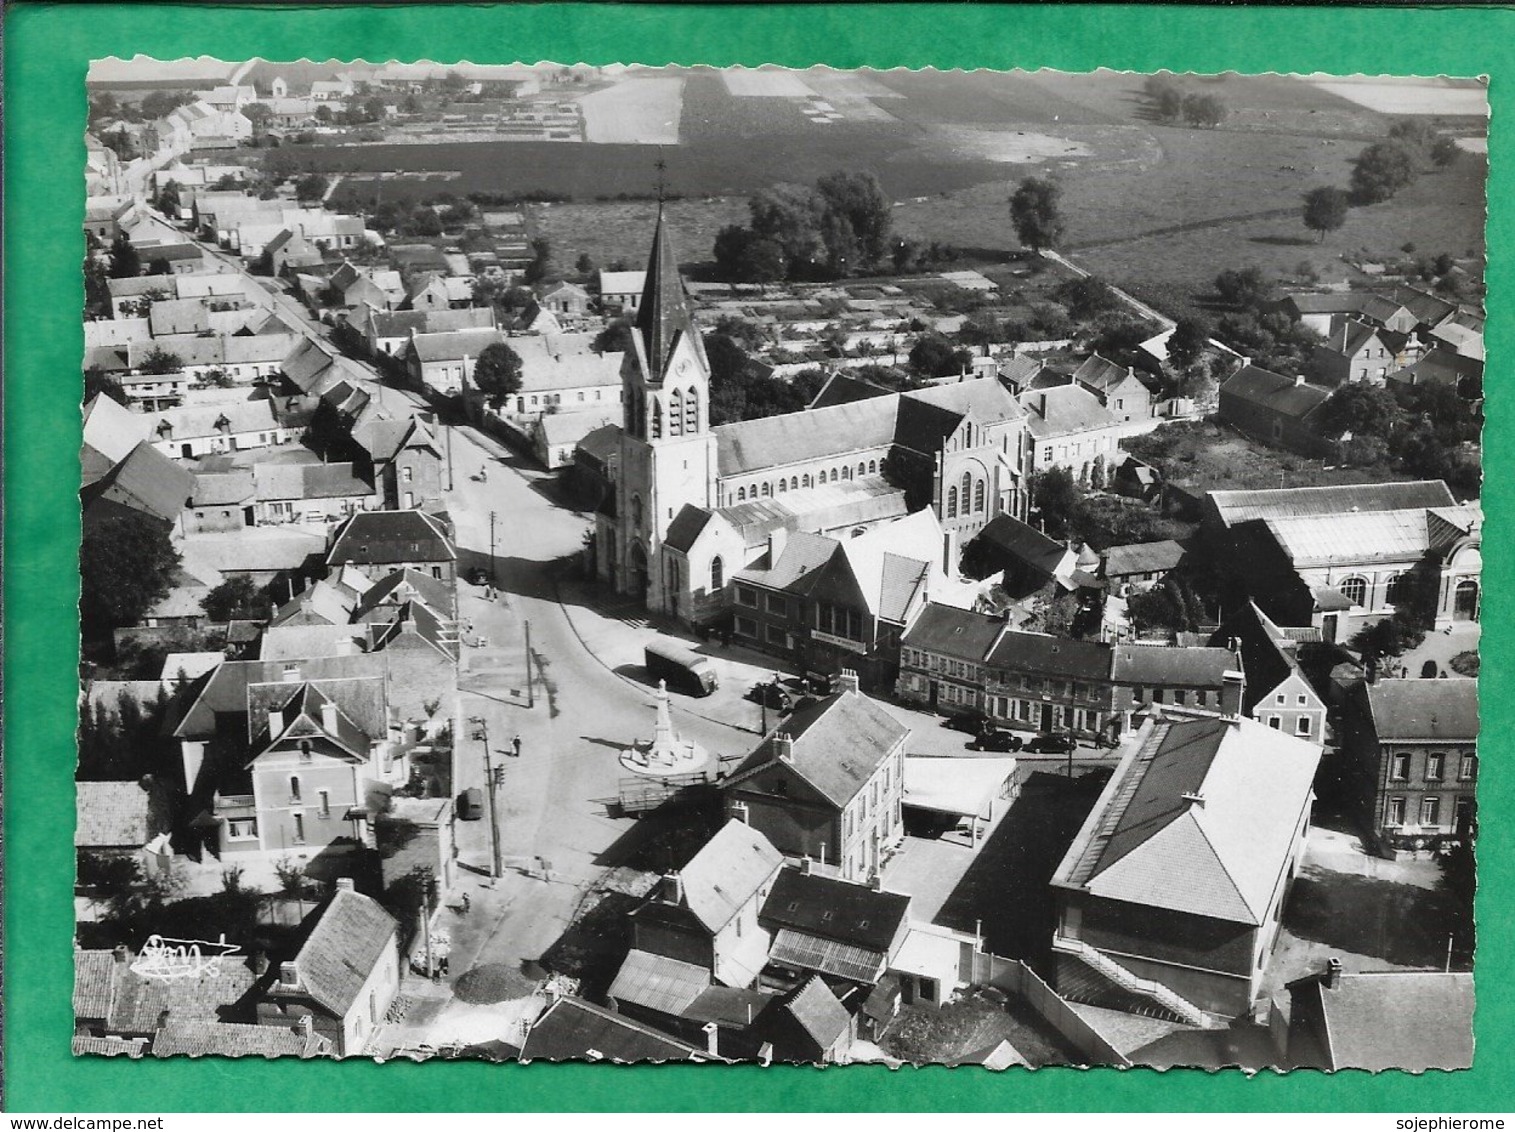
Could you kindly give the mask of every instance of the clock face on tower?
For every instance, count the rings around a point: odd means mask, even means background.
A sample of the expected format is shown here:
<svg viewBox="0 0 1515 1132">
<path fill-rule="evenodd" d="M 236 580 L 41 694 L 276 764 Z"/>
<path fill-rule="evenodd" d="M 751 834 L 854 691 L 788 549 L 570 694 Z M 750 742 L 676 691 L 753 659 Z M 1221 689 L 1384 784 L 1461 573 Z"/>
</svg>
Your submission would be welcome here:
<svg viewBox="0 0 1515 1132">
<path fill-rule="evenodd" d="M 690 369 L 690 361 L 686 358 L 679 360 L 675 368 L 676 375 L 680 377 L 686 377 Z"/>
</svg>

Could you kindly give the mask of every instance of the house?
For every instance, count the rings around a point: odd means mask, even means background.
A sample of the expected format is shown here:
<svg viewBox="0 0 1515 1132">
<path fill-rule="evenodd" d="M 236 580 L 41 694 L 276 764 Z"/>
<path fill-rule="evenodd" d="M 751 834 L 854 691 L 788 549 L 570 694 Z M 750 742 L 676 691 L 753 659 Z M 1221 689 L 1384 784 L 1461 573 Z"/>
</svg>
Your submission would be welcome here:
<svg viewBox="0 0 1515 1132">
<path fill-rule="evenodd" d="M 1058 919 L 1053 941 L 1056 991 L 1065 999 L 1146 1013 L 1202 1026 L 1208 1013 L 1231 1019 L 1249 1012 L 1262 986 L 1279 926 L 1279 916 L 1303 858 L 1320 747 L 1248 720 L 1161 714 L 1152 717 L 1126 741 L 1117 767 L 1051 879 Z"/>
<path fill-rule="evenodd" d="M 769 1009 L 763 1023 L 763 1032 L 771 1043 L 773 1059 L 780 1062 L 803 1064 L 824 1064 L 845 1062 L 857 1031 L 856 1021 L 826 982 L 818 976 L 812 976 Z"/>
<path fill-rule="evenodd" d="M 591 297 L 583 287 L 567 281 L 561 281 L 550 288 L 540 296 L 539 302 L 548 311 L 557 316 L 561 323 L 565 318 L 570 321 L 582 320 L 590 313 Z"/>
<path fill-rule="evenodd" d="M 519 1055 L 523 1063 L 538 1059 L 550 1061 L 584 1060 L 620 1063 L 683 1061 L 699 1062 L 722 1060 L 716 1056 L 637 1021 L 573 996 L 564 996 L 554 1000 L 530 1026 Z"/>
<path fill-rule="evenodd" d="M 469 278 L 428 272 L 413 279 L 407 290 L 410 309 L 436 311 L 469 307 L 473 305 L 473 281 Z"/>
<path fill-rule="evenodd" d="M 1474 982 L 1472 973 L 1406 970 L 1345 972 L 1339 959 L 1330 958 L 1324 971 L 1287 983 L 1288 1007 L 1285 1054 L 1288 1065 L 1334 1071 L 1348 1069 L 1418 1073 L 1428 1070 L 1468 1069 L 1473 1063 Z"/>
<path fill-rule="evenodd" d="M 790 657 L 807 672 L 830 676 L 845 668 L 857 671 L 869 688 L 893 686 L 901 635 L 934 591 L 941 593 L 949 576 L 942 561 L 953 545 L 929 507 L 913 514 L 843 539 L 799 532 L 787 540 L 770 568 L 748 568 L 733 575 L 730 596 L 735 636 L 762 650 Z M 670 527 L 670 541 L 675 548 L 681 545 L 681 530 Z"/>
<path fill-rule="evenodd" d="M 1233 647 L 1174 646 L 1121 641 L 1111 647 L 1111 681 L 1115 688 L 1115 707 L 1130 720 L 1133 715 L 1147 712 L 1154 705 L 1168 705 L 1214 712 L 1233 718 L 1242 712 L 1246 680 L 1242 659 Z M 1310 738 L 1318 744 L 1322 734 L 1317 730 Z"/>
<path fill-rule="evenodd" d="M 1333 322 L 1326 342 L 1313 348 L 1308 368 L 1318 383 L 1328 387 L 1351 383 L 1383 384 L 1388 374 L 1408 363 L 1418 352 L 1408 334 L 1381 329 L 1354 319 L 1344 318 Z"/>
<path fill-rule="evenodd" d="M 492 345 L 506 343 L 503 334 L 496 329 L 472 329 L 437 333 L 412 334 L 404 354 L 407 370 L 414 385 L 422 391 L 445 396 L 455 396 L 464 392 L 480 353 Z"/>
<path fill-rule="evenodd" d="M 807 856 L 835 863 L 843 880 L 864 879 L 877 873 L 884 859 L 903 836 L 901 802 L 903 791 L 903 745 L 909 730 L 876 702 L 858 692 L 855 674 L 843 672 L 837 692 L 791 713 L 723 782 L 722 791 L 727 814 L 742 817 L 788 857 Z"/>
<path fill-rule="evenodd" d="M 1073 382 L 1092 393 L 1115 418 L 1123 422 L 1151 418 L 1155 412 L 1152 392 L 1131 367 L 1119 365 L 1095 353 L 1079 365 L 1072 373 Z"/>
<path fill-rule="evenodd" d="M 1480 617 L 1482 509 L 1476 504 L 1455 504 L 1442 480 L 1208 493 L 1204 507 L 1207 535 L 1224 560 L 1233 563 L 1227 577 L 1239 596 L 1252 598 L 1279 625 L 1316 625 L 1327 642 L 1347 641 L 1364 625 L 1390 615 L 1401 601 L 1419 601 L 1437 628 Z"/>
<path fill-rule="evenodd" d="M 290 1027 L 192 1019 L 176 1019 L 171 1015 L 155 1032 L 151 1040 L 151 1051 L 154 1057 L 292 1057 L 307 1058 L 330 1055 L 331 1043 L 324 1035 L 314 1031 L 312 1015 L 305 1015 Z"/>
<path fill-rule="evenodd" d="M 188 533 L 235 531 L 258 523 L 253 472 L 247 468 L 225 472 L 197 472 L 193 474 L 194 486 L 193 494 L 182 514 L 183 529 Z"/>
<path fill-rule="evenodd" d="M 680 1016 L 701 992 L 714 984 L 745 989 L 754 985 L 768 957 L 769 935 L 759 924 L 759 913 L 783 865 L 783 855 L 755 828 L 733 819 L 728 821 L 682 869 L 666 874 L 652 897 L 630 914 L 632 950 L 608 993 L 621 1009 L 661 1024 L 660 1016 Z M 651 974 L 662 969 L 678 973 L 658 960 L 669 960 L 695 969 L 681 981 L 693 992 L 675 1002 L 662 998 L 668 987 Z"/>
<path fill-rule="evenodd" d="M 1364 823 L 1387 849 L 1419 849 L 1469 837 L 1476 821 L 1477 740 L 1479 732 L 1477 680 L 1462 678 L 1440 680 L 1386 679 L 1360 686 L 1349 700 L 1344 714 L 1347 788 Z"/>
<path fill-rule="evenodd" d="M 107 472 L 135 449 L 145 436 L 144 418 L 109 397 L 95 395 L 85 405 L 83 411 L 83 428 L 80 458 L 85 483 L 91 482 Z"/>
<path fill-rule="evenodd" d="M 1094 553 L 1077 550 L 1066 542 L 1052 539 L 1037 529 L 1006 513 L 993 518 L 964 549 L 963 562 L 966 571 L 979 577 L 1002 576 L 1000 585 L 1013 597 L 1026 597 L 1053 582 L 1067 591 L 1092 582 L 1099 561 Z"/>
<path fill-rule="evenodd" d="M 1331 389 L 1307 382 L 1303 376 L 1289 378 L 1253 365 L 1246 365 L 1224 383 L 1219 390 L 1219 414 L 1224 421 L 1244 434 L 1266 443 L 1308 455 L 1328 455 L 1333 446 L 1325 435 L 1322 408 L 1331 396 Z"/>
<path fill-rule="evenodd" d="M 1039 473 L 1054 467 L 1063 467 L 1079 479 L 1087 483 L 1097 459 L 1107 468 L 1116 458 L 1122 418 L 1104 405 L 1096 395 L 1079 383 L 1047 388 L 1031 389 L 1017 398 L 1026 411 L 1026 426 L 1030 434 L 1030 463 L 1033 471 Z"/>
<path fill-rule="evenodd" d="M 324 523 L 343 518 L 376 505 L 373 486 L 357 474 L 352 462 L 321 464 L 287 464 L 259 463 L 252 468 L 256 523 Z"/>
<path fill-rule="evenodd" d="M 329 1041 L 335 1057 L 360 1055 L 394 1002 L 399 988 L 398 923 L 376 901 L 355 891 L 350 879 L 340 878 L 336 892 L 325 908 L 313 914 L 314 925 L 293 960 L 279 964 L 276 978 L 265 987 L 257 1007 L 259 1024 L 287 1028 L 303 1016 L 310 1016 L 313 1031 Z"/>
<path fill-rule="evenodd" d="M 1450 386 L 1466 399 L 1476 401 L 1482 397 L 1484 368 L 1483 360 L 1461 356 L 1441 346 L 1435 346 L 1425 352 L 1418 360 L 1388 375 L 1387 381 L 1392 384 L 1411 386 L 1438 384 Z"/>
<path fill-rule="evenodd" d="M 371 418 L 354 425 L 349 436 L 356 451 L 355 467 L 359 476 L 372 484 L 376 509 L 396 510 L 435 506 L 440 502 L 442 489 L 442 458 L 441 447 L 427 424 L 415 415 L 398 419 Z"/>
<path fill-rule="evenodd" d="M 140 958 L 123 945 L 111 951 L 76 950 L 74 995 L 75 1035 L 100 1040 L 149 1041 L 167 1021 L 217 1023 L 240 1016 L 257 979 L 245 956 L 229 955 L 216 965 L 207 964 L 184 977 L 162 978 L 139 971 Z"/>
<path fill-rule="evenodd" d="M 345 259 L 328 279 L 328 291 L 335 307 L 354 308 L 364 305 L 375 310 L 389 310 L 404 300 L 404 290 L 400 275 L 397 271 L 357 267 Z"/>
<path fill-rule="evenodd" d="M 133 216 L 136 205 L 134 198 L 127 196 L 104 196 L 91 198 L 86 201 L 84 224 L 85 233 L 93 236 L 103 245 L 109 247 L 123 231 L 125 223 Z"/>
<path fill-rule="evenodd" d="M 588 435 L 612 423 L 620 410 L 590 410 L 575 412 L 548 412 L 530 423 L 529 436 L 533 453 L 538 461 L 549 470 L 555 470 L 572 465 L 580 442 Z"/>
<path fill-rule="evenodd" d="M 348 564 L 376 580 L 396 570 L 413 569 L 449 583 L 454 582 L 457 553 L 449 530 L 442 520 L 415 510 L 359 511 L 334 528 L 329 538 L 326 562 L 329 571 Z"/>
<path fill-rule="evenodd" d="M 149 443 L 165 456 L 188 459 L 206 455 L 281 445 L 290 439 L 288 432 L 276 419 L 271 401 L 260 400 L 179 407 L 146 415 Z"/>
<path fill-rule="evenodd" d="M 760 923 L 773 935 L 764 982 L 786 990 L 815 976 L 870 988 L 882 981 L 908 936 L 911 897 L 882 890 L 877 883 L 857 883 L 823 873 L 804 861 L 783 869 L 761 910 Z"/>
<path fill-rule="evenodd" d="M 585 333 L 513 337 L 508 344 L 521 360 L 521 388 L 503 402 L 504 411 L 512 418 L 528 420 L 547 412 L 608 411 L 617 421 L 622 415 L 620 374 L 624 356 L 621 352 L 598 353 L 591 347 L 595 336 Z"/>
<path fill-rule="evenodd" d="M 1273 728 L 1316 742 L 1323 742 L 1326 736 L 1327 708 L 1301 669 L 1297 654 L 1298 642 L 1272 621 L 1254 602 L 1250 601 L 1225 621 L 1210 639 L 1210 646 L 1230 648 L 1240 653 L 1246 681 L 1241 703 L 1246 715 Z"/>
<path fill-rule="evenodd" d="M 1105 582 L 1107 592 L 1121 597 L 1148 589 L 1159 583 L 1182 562 L 1187 552 L 1183 545 L 1173 540 L 1161 540 L 1154 542 L 1112 546 L 1100 553 L 1099 577 Z"/>
<path fill-rule="evenodd" d="M 645 287 L 647 273 L 643 271 L 611 271 L 601 270 L 598 275 L 598 291 L 601 311 L 607 315 L 623 315 L 635 317 L 638 312 L 642 293 Z"/>
<path fill-rule="evenodd" d="M 357 318 L 355 324 L 363 335 L 370 351 L 376 355 L 401 356 L 412 334 L 442 333 L 451 331 L 495 329 L 494 309 L 487 307 L 465 307 L 460 309 L 392 311 L 370 307 Z"/>
<path fill-rule="evenodd" d="M 144 439 L 106 473 L 81 490 L 80 497 L 85 525 L 127 512 L 148 516 L 164 523 L 173 531 L 181 531 L 184 508 L 191 502 L 195 489 L 195 477 L 187 470 L 169 459 Z"/>
<path fill-rule="evenodd" d="M 138 247 L 139 254 L 150 275 L 195 275 L 204 270 L 207 261 L 203 250 L 197 245 L 189 243 L 150 244 L 140 243 Z"/>
</svg>

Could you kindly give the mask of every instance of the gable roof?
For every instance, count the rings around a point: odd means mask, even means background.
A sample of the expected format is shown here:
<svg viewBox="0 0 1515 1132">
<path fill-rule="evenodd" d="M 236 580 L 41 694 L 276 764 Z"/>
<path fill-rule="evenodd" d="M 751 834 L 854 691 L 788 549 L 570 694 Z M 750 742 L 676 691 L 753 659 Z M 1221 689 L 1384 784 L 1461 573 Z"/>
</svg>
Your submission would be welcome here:
<svg viewBox="0 0 1515 1132">
<path fill-rule="evenodd" d="M 1049 577 L 1055 575 L 1071 551 L 1067 545 L 1048 536 L 1007 513 L 1002 513 L 989 521 L 975 538 L 1018 561 L 1030 566 Z"/>
<path fill-rule="evenodd" d="M 1186 553 L 1185 546 L 1174 540 L 1162 540 L 1157 542 L 1130 544 L 1109 547 L 1102 554 L 1102 572 L 1105 577 L 1120 577 L 1138 574 L 1166 572 L 1177 567 Z"/>
<path fill-rule="evenodd" d="M 1478 701 L 1478 680 L 1460 678 L 1441 680 L 1382 680 L 1367 687 L 1367 699 L 1374 735 L 1381 742 L 1472 742 L 1479 734 Z"/>
<path fill-rule="evenodd" d="M 328 1048 L 327 1040 L 313 1033 L 308 1034 L 298 1025 L 291 1027 L 171 1018 L 158 1028 L 152 1040 L 151 1051 L 155 1057 L 182 1056 L 269 1057 L 312 1057 Z"/>
<path fill-rule="evenodd" d="M 1286 634 L 1252 601 L 1248 599 L 1209 639 L 1210 646 L 1229 647 L 1229 641 L 1235 640 L 1242 660 L 1246 677 L 1242 701 L 1243 712 L 1250 715 L 1258 703 L 1299 669 L 1294 649 L 1285 646 Z"/>
<path fill-rule="evenodd" d="M 716 426 L 718 469 L 722 478 L 835 455 L 840 462 L 845 453 L 890 445 L 894 440 L 898 394 L 891 395 Z M 846 447 L 839 451 L 839 442 Z"/>
<path fill-rule="evenodd" d="M 782 870 L 760 913 L 761 921 L 772 928 L 790 928 L 810 935 L 886 954 L 909 917 L 911 898 L 907 895 L 876 890 L 869 886 L 788 867 Z"/>
<path fill-rule="evenodd" d="M 1111 678 L 1118 682 L 1136 685 L 1181 686 L 1221 688 L 1226 672 L 1240 672 L 1241 659 L 1225 647 L 1180 647 L 1157 644 L 1141 644 L 1122 642 L 1113 646 Z"/>
<path fill-rule="evenodd" d="M 1021 393 L 1019 400 L 1026 411 L 1028 428 L 1034 437 L 1041 439 L 1082 433 L 1112 426 L 1118 419 L 1088 390 L 1076 383 Z"/>
<path fill-rule="evenodd" d="M 741 821 L 732 819 L 718 831 L 679 873 L 685 905 L 709 932 L 719 932 L 745 906 L 783 863 L 783 856 L 759 830 Z"/>
<path fill-rule="evenodd" d="M 1094 352 L 1075 369 L 1072 376 L 1075 381 L 1100 392 L 1107 392 L 1130 380 L 1138 380 L 1130 367 L 1120 365 Z"/>
<path fill-rule="evenodd" d="M 890 395 L 891 391 L 838 369 L 830 374 L 806 409 L 814 409 Z"/>
<path fill-rule="evenodd" d="M 141 847 L 162 830 L 163 822 L 149 790 L 136 781 L 76 782 L 77 800 L 77 821 L 74 839 L 75 847 Z"/>
<path fill-rule="evenodd" d="M 999 618 L 929 601 L 901 640 L 904 646 L 977 663 L 982 661 L 1005 628 L 1005 622 Z"/>
<path fill-rule="evenodd" d="M 1296 569 L 1319 565 L 1345 566 L 1376 561 L 1393 561 L 1419 558 L 1430 546 L 1429 511 L 1423 508 L 1264 520 L 1263 524 Z"/>
<path fill-rule="evenodd" d="M 619 1004 L 629 1004 L 676 1017 L 682 1015 L 712 984 L 710 973 L 703 966 L 634 948 L 627 955 L 607 992 L 607 997 Z"/>
<path fill-rule="evenodd" d="M 353 621 L 369 620 L 369 615 L 385 605 L 396 605 L 417 598 L 437 613 L 447 617 L 451 616 L 454 606 L 454 591 L 444 582 L 412 568 L 407 567 L 390 573 L 370 586 L 358 602 L 352 613 Z"/>
<path fill-rule="evenodd" d="M 195 493 L 196 483 L 193 474 L 164 455 L 145 440 L 135 446 L 129 454 L 104 475 L 82 490 L 81 497 L 85 511 L 97 500 L 105 499 L 174 524 Z"/>
<path fill-rule="evenodd" d="M 125 967 L 124 959 L 118 960 L 116 953 L 109 949 L 83 949 L 75 947 L 74 952 L 74 977 L 72 1007 L 76 1022 L 105 1019 L 109 1016 L 118 977 L 117 966 Z"/>
<path fill-rule="evenodd" d="M 1314 412 L 1331 397 L 1332 390 L 1302 382 L 1264 369 L 1254 365 L 1246 365 L 1220 387 L 1221 396 L 1240 400 L 1282 415 L 1302 420 Z"/>
<path fill-rule="evenodd" d="M 1110 677 L 1112 646 L 1100 642 L 1056 637 L 1041 633 L 1006 630 L 997 640 L 988 657 L 988 664 L 1013 670 L 1084 680 L 1103 680 Z"/>
<path fill-rule="evenodd" d="M 124 459 L 147 435 L 148 430 L 146 418 L 131 411 L 111 398 L 98 394 L 85 405 L 83 413 L 83 444 L 105 458 L 113 465 Z"/>
<path fill-rule="evenodd" d="M 1293 849 L 1298 826 L 1310 801 L 1321 748 L 1250 720 L 1153 717 L 1129 740 L 1123 759 L 1054 874 L 1053 887 L 1080 889 L 1098 897 L 1256 927 L 1264 922 L 1274 890 Z"/>
<path fill-rule="evenodd" d="M 678 1060 L 697 1061 L 714 1060 L 694 1047 L 642 1024 L 576 997 L 565 996 L 552 1003 L 532 1025 L 522 1046 L 520 1057 L 524 1061 L 539 1059 L 557 1061 L 578 1059 L 607 1060 L 623 1063 Z"/>
<path fill-rule="evenodd" d="M 447 533 L 438 520 L 415 510 L 356 512 L 333 531 L 326 560 L 329 566 L 351 561 L 356 564 L 378 564 L 417 561 L 455 561 L 456 552 Z"/>
<path fill-rule="evenodd" d="M 838 808 L 844 807 L 868 781 L 877 767 L 906 737 L 910 730 L 873 699 L 854 691 L 842 691 L 798 709 L 757 746 L 725 782 L 728 789 L 762 769 L 779 764 L 790 768 Z M 792 759 L 780 760 L 777 735 L 787 735 L 791 741 Z"/>
<path fill-rule="evenodd" d="M 1440 480 L 1315 486 L 1298 488 L 1212 491 L 1206 494 L 1224 527 L 1255 519 L 1272 519 L 1453 506 L 1455 500 L 1445 482 Z"/>
<path fill-rule="evenodd" d="M 176 702 L 171 734 L 178 739 L 208 736 L 217 732 L 217 716 L 241 716 L 249 713 L 249 698 L 259 685 L 282 683 L 285 688 L 295 688 L 295 683 L 284 679 L 290 667 L 298 668 L 293 678 L 318 685 L 329 698 L 333 699 L 366 735 L 382 735 L 386 728 L 383 693 L 388 664 L 382 655 L 360 655 L 301 658 L 297 663 L 277 661 L 227 661 L 193 683 L 190 692 Z"/>
<path fill-rule="evenodd" d="M 1376 327 L 1349 318 L 1341 320 L 1340 325 L 1333 325 L 1332 329 L 1321 349 L 1349 358 L 1355 357 L 1358 353 L 1378 339 L 1378 331 Z"/>
<path fill-rule="evenodd" d="M 483 350 L 491 345 L 505 343 L 505 336 L 499 330 L 491 328 L 473 328 L 460 330 L 418 333 L 411 338 L 410 347 L 422 362 L 447 361 L 461 360 L 465 357 L 476 359 Z"/>
<path fill-rule="evenodd" d="M 1424 971 L 1383 971 L 1311 976 L 1289 984 L 1296 1018 L 1307 1013 L 1300 1009 L 1299 999 L 1316 999 L 1327 1045 L 1325 1068 L 1420 1072 L 1430 1069 L 1467 1069 L 1473 1064 L 1474 981 L 1472 973 Z"/>
<path fill-rule="evenodd" d="M 115 1034 L 150 1035 L 157 1031 L 166 1010 L 172 1018 L 210 1020 L 218 1018 L 223 1010 L 241 1001 L 254 986 L 255 976 L 242 956 L 227 955 L 218 966 L 184 978 L 166 979 L 148 977 L 133 971 L 129 962 L 121 964 L 116 973 L 116 988 L 105 1027 Z"/>
<path fill-rule="evenodd" d="M 822 1050 L 829 1050 L 849 1029 L 851 1020 L 847 1011 L 824 981 L 818 975 L 814 975 L 792 994 L 783 1007 L 811 1040 Z"/>
<path fill-rule="evenodd" d="M 383 959 L 387 947 L 398 931 L 398 924 L 377 902 L 350 889 L 338 889 L 297 954 L 295 964 L 300 988 L 325 1009 L 338 1017 L 344 1017 L 355 1002 L 365 982 Z"/>
</svg>

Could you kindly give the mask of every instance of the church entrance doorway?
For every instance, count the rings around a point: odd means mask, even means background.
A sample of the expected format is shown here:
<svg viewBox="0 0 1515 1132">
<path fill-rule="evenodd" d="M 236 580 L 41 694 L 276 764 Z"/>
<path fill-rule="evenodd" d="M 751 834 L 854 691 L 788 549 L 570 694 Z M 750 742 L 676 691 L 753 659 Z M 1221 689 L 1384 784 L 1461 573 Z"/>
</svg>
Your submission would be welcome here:
<svg viewBox="0 0 1515 1132">
<path fill-rule="evenodd" d="M 649 582 L 647 556 L 640 544 L 633 543 L 629 556 L 629 569 L 630 591 L 637 599 L 645 605 Z"/>
</svg>

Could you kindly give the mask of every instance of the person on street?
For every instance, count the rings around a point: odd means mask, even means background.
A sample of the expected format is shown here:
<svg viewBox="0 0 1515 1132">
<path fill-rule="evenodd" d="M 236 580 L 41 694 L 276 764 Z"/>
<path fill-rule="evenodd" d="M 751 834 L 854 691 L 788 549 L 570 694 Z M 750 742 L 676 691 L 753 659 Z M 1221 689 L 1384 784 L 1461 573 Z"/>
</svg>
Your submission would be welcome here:
<svg viewBox="0 0 1515 1132">
<path fill-rule="evenodd" d="M 520 736 L 516 735 L 512 740 L 513 753 L 514 757 L 519 758 L 521 753 L 522 741 Z"/>
<path fill-rule="evenodd" d="M 471 896 L 467 893 L 462 894 L 461 903 L 462 911 L 465 915 L 470 911 L 471 905 Z"/>
</svg>

